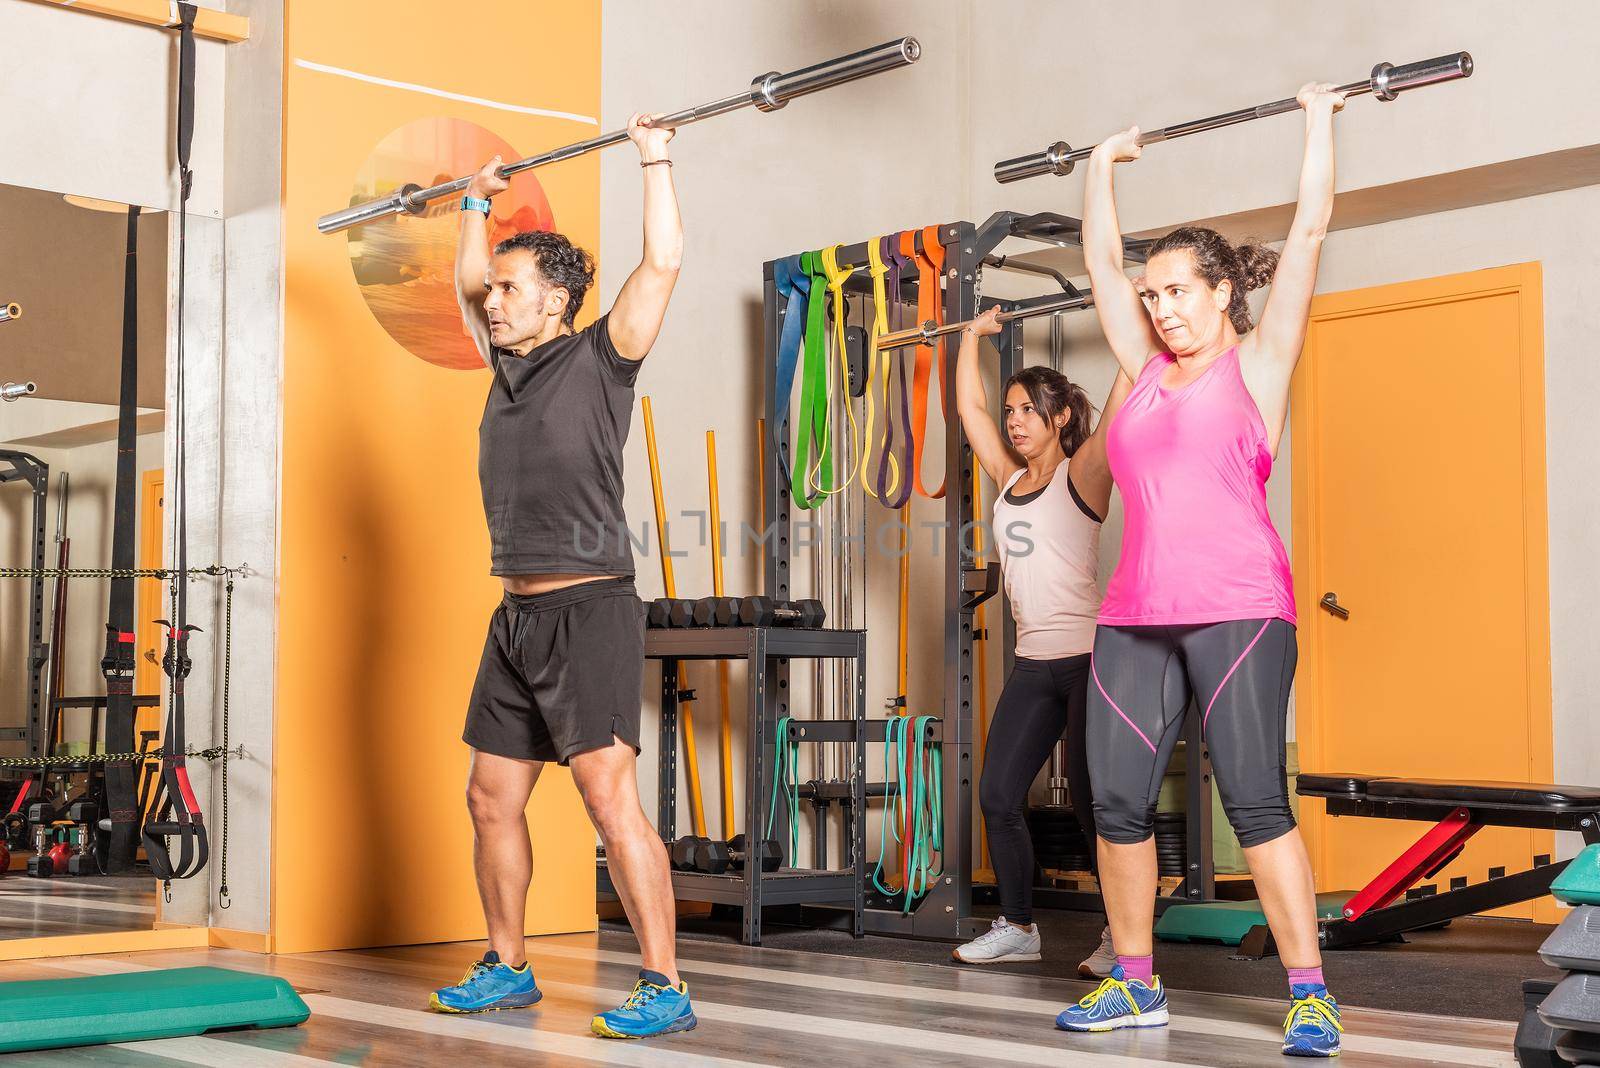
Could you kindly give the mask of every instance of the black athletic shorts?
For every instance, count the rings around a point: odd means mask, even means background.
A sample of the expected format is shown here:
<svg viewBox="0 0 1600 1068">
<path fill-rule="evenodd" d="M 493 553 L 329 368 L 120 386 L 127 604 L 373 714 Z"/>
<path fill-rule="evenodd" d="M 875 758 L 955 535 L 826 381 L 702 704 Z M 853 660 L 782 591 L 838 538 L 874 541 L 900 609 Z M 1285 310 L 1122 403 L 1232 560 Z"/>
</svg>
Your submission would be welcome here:
<svg viewBox="0 0 1600 1068">
<path fill-rule="evenodd" d="M 512 758 L 567 763 L 573 755 L 611 746 L 614 736 L 639 751 L 644 642 L 644 605 L 639 601 L 631 576 L 579 584 L 530 597 L 508 593 L 493 613 L 462 736 L 472 749 Z"/>
</svg>

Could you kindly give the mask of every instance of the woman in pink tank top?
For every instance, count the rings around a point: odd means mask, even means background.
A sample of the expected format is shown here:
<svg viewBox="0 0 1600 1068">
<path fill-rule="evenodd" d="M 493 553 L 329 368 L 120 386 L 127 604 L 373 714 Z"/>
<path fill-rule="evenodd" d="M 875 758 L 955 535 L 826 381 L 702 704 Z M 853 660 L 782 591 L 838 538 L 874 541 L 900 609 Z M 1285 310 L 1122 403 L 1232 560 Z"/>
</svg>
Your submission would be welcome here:
<svg viewBox="0 0 1600 1068">
<path fill-rule="evenodd" d="M 1104 429 L 1132 385 L 1119 374 L 1097 429 L 1091 434 L 1092 409 L 1084 390 L 1050 367 L 1028 367 L 1011 376 L 1003 388 L 1003 432 L 991 413 L 978 364 L 979 339 L 1000 332 L 996 307 L 973 322 L 962 333 L 955 375 L 956 409 L 977 461 L 999 489 L 993 506 L 992 543 L 1000 559 L 1016 632 L 1014 665 L 997 702 L 988 734 L 978 792 L 1003 913 L 982 936 L 954 951 L 955 960 L 976 965 L 1039 960 L 1042 942 L 1031 915 L 1035 857 L 1026 817 L 1027 792 L 1059 739 L 1068 739 L 1068 788 L 1076 815 L 1088 840 L 1095 836 L 1084 742 L 1090 656 L 1101 598 L 1098 582 L 1098 533 L 1110 499 L 1111 475 L 1106 462 Z M 1115 964 L 1108 933 L 1102 936 L 1101 947 L 1080 965 L 1080 973 L 1105 976 Z"/>
<path fill-rule="evenodd" d="M 1290 982 L 1284 1053 L 1330 1057 L 1338 1052 L 1338 1009 L 1322 980 L 1312 874 L 1287 796 L 1284 749 L 1288 698 L 1296 661 L 1295 608 L 1288 556 L 1267 512 L 1265 487 L 1286 421 L 1290 378 L 1301 349 L 1333 197 L 1333 116 L 1344 101 L 1326 85 L 1309 85 L 1298 94 L 1305 116 L 1305 149 L 1296 214 L 1281 254 L 1257 245 L 1235 247 L 1216 231 L 1186 226 L 1156 241 L 1137 284 L 1126 278 L 1113 190 L 1112 166 L 1140 156 L 1137 127 L 1103 141 L 1091 155 L 1086 182 L 1083 241 L 1100 324 L 1133 389 L 1107 435 L 1108 460 L 1125 505 L 1122 553 L 1101 608 L 1092 662 L 1087 738 L 1099 844 L 1101 884 L 1121 969 L 1102 991 L 1065 1011 L 1057 1022 L 1068 1031 L 1158 1025 L 1167 1021 L 1165 993 L 1152 971 L 1152 926 L 1158 867 L 1152 834 L 1157 792 L 1192 699 L 1197 708 L 1222 802 L 1240 841 Z M 1259 326 L 1253 329 L 1245 292 L 1273 283 Z"/>
</svg>

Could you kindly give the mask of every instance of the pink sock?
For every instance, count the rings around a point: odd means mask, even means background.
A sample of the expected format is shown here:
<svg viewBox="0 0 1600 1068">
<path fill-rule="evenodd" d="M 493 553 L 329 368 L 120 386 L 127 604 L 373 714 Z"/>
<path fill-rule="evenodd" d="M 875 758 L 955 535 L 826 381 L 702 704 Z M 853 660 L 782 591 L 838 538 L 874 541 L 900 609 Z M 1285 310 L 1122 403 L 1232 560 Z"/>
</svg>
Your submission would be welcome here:
<svg viewBox="0 0 1600 1068">
<path fill-rule="evenodd" d="M 1151 985 L 1153 978 L 1153 955 L 1131 956 L 1119 954 L 1117 958 L 1118 964 L 1123 970 L 1125 980 L 1138 980 L 1147 986 Z"/>
<path fill-rule="evenodd" d="M 1287 968 L 1287 975 L 1292 997 L 1294 988 L 1298 986 L 1313 985 L 1326 988 L 1322 967 L 1312 968 Z"/>
</svg>

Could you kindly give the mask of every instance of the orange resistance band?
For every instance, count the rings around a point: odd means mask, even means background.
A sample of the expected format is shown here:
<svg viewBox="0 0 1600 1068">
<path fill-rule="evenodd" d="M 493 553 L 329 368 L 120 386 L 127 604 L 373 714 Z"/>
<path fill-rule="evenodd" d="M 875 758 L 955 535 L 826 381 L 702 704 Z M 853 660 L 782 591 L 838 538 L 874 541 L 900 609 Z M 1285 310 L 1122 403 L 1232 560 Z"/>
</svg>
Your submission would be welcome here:
<svg viewBox="0 0 1600 1068">
<path fill-rule="evenodd" d="M 931 366 L 936 364 L 942 414 L 948 422 L 948 413 L 944 411 L 945 379 L 943 338 L 936 338 L 933 343 L 917 345 L 912 396 L 912 433 L 915 447 L 914 484 L 917 492 L 931 499 L 943 498 L 947 489 L 943 477 L 937 490 L 930 493 L 925 487 L 922 474 L 928 406 Z M 918 231 L 906 231 L 901 234 L 901 254 L 915 259 L 918 269 L 918 298 L 917 313 L 919 324 L 929 322 L 942 326 L 944 319 L 941 281 L 944 272 L 945 249 L 938 239 L 938 226 L 926 226 L 920 232 L 921 241 L 917 241 Z"/>
</svg>

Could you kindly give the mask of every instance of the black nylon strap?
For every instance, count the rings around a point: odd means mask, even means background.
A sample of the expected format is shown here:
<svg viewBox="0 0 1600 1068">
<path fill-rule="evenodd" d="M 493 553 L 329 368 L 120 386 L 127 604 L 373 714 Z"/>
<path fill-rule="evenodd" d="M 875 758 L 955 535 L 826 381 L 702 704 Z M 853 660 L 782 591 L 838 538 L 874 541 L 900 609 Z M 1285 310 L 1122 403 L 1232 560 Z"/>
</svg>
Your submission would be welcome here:
<svg viewBox="0 0 1600 1068">
<path fill-rule="evenodd" d="M 116 474 L 113 514 L 112 564 L 116 570 L 132 570 L 135 559 L 135 422 L 137 414 L 138 297 L 137 268 L 138 206 L 128 207 L 125 265 L 122 350 L 120 376 Z M 133 642 L 134 580 L 130 577 L 111 579 L 105 652 L 101 665 L 107 693 L 106 742 L 108 752 L 130 752 L 133 748 L 134 716 L 132 686 L 135 663 Z M 105 870 L 112 874 L 128 869 L 133 863 L 139 830 L 136 803 L 136 771 L 130 764 L 119 762 L 105 765 L 106 807 L 111 829 L 106 845 Z"/>
<path fill-rule="evenodd" d="M 178 139 L 177 149 L 180 168 L 179 250 L 176 349 L 174 394 L 173 479 L 168 501 L 173 511 L 172 542 L 176 559 L 172 593 L 172 619 L 168 622 L 168 647 L 162 662 L 170 683 L 163 746 L 163 755 L 154 816 L 143 827 L 143 841 L 153 874 L 163 880 L 188 878 L 198 873 L 206 864 L 209 849 L 201 810 L 189 784 L 186 766 L 185 682 L 191 666 L 187 648 L 190 633 L 198 629 L 187 624 L 188 553 L 186 512 L 185 363 L 186 222 L 192 175 L 188 165 L 193 132 L 195 57 L 193 29 L 197 8 L 181 3 Z M 174 864 L 166 840 L 170 835 L 179 838 L 179 857 Z"/>
</svg>

